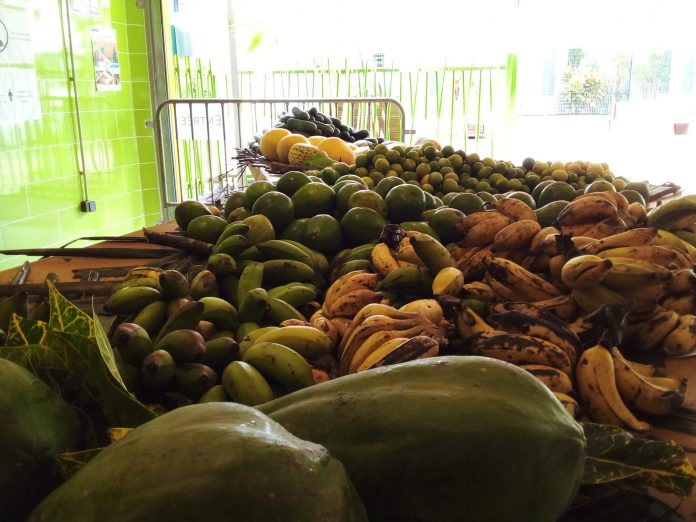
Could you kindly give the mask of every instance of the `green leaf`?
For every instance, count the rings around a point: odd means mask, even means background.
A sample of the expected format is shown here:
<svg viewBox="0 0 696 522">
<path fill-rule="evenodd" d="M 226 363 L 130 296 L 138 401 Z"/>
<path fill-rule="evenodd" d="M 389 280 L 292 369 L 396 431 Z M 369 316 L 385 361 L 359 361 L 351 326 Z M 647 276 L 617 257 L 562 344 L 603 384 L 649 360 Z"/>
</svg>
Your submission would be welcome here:
<svg viewBox="0 0 696 522">
<path fill-rule="evenodd" d="M 121 377 L 116 364 L 114 353 L 107 336 L 100 321 L 96 315 L 96 313 L 93 313 L 93 323 L 96 343 L 105 365 L 113 377 L 121 386 L 126 391 L 126 386 Z"/>
<path fill-rule="evenodd" d="M 77 373 L 82 377 L 84 385 L 83 393 L 90 397 L 97 403 L 111 426 L 128 427 L 135 427 L 148 421 L 155 417 L 154 412 L 141 403 L 128 391 L 120 378 L 116 379 L 104 358 L 102 352 L 94 340 L 79 335 L 62 332 L 51 331 L 47 337 L 47 342 L 49 346 L 65 354 L 70 368 L 74 368 Z"/>
<path fill-rule="evenodd" d="M 44 322 L 25 318 L 16 314 L 12 314 L 8 331 L 6 345 L 9 346 L 19 346 L 33 344 L 40 344 L 44 341 L 48 328 L 48 324 Z"/>
<path fill-rule="evenodd" d="M 590 423 L 582 423 L 587 441 L 587 455 L 583 478 L 583 484 L 600 484 L 625 479 L 629 479 L 643 486 L 649 486 L 663 492 L 677 495 L 683 498 L 689 496 L 696 481 L 696 473 L 681 447 L 672 441 L 664 441 L 652 440 L 635 437 L 622 429 L 614 426 Z"/>
<path fill-rule="evenodd" d="M 61 475 L 66 480 L 70 478 L 103 450 L 103 448 L 95 448 L 77 452 L 64 453 L 56 455 L 55 458 L 57 461 Z"/>
<path fill-rule="evenodd" d="M 51 282 L 47 281 L 49 292 L 50 316 L 48 325 L 52 328 L 56 330 L 92 338 L 94 337 L 94 323 L 91 317 L 64 298 Z"/>
</svg>

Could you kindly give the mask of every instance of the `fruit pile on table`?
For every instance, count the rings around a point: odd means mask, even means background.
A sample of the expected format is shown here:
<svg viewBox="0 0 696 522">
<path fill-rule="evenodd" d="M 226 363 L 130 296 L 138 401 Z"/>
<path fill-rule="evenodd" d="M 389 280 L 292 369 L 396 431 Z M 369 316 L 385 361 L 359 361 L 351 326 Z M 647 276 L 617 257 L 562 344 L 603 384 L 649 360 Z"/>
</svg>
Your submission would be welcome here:
<svg viewBox="0 0 696 522">
<path fill-rule="evenodd" d="M 189 272 L 145 266 L 131 270 L 102 306 L 114 319 L 110 332 L 51 290 L 49 322 L 27 319 L 20 296 L 0 304 L 8 344 L 0 350 L 0 381 L 17 399 L 0 399 L 0 413 L 15 422 L 5 462 L 21 462 L 26 472 L 10 496 L 0 496 L 0 514 L 10 513 L 20 491 L 25 502 L 16 512 L 26 512 L 59 483 L 55 465 L 43 468 L 23 427 L 44 418 L 47 454 L 58 454 L 66 481 L 38 505 L 28 520 L 171 520 L 204 519 L 285 520 L 557 520 L 571 504 L 580 485 L 627 479 L 685 497 L 690 493 L 696 474 L 677 444 L 643 438 L 653 424 L 682 406 L 687 382 L 664 373 L 656 358 L 690 355 L 696 350 L 696 199 L 686 195 L 648 209 L 648 184 L 624 180 L 599 163 L 526 161 L 517 166 L 426 141 L 416 146 L 369 142 L 346 163 L 340 143 L 306 156 L 306 167 L 232 193 L 221 207 L 188 200 L 175 207 L 175 222 L 198 254 Z M 275 159 L 290 157 L 298 144 L 284 143 L 274 130 L 274 153 L 262 135 L 258 148 Z M 32 479 L 50 476 L 37 492 L 27 488 Z M 327 160 L 321 169 L 311 169 L 318 156 Z M 1 486 L 9 488 L 9 476 L 0 472 Z"/>
</svg>

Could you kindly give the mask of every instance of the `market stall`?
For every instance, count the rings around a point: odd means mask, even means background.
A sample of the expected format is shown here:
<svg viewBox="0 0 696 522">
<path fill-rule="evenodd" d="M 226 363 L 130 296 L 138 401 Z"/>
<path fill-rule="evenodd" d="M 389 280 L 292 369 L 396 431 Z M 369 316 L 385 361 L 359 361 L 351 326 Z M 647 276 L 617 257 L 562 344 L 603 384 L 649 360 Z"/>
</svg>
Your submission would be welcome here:
<svg viewBox="0 0 696 522">
<path fill-rule="evenodd" d="M 696 510 L 692 499 L 695 391 L 689 385 L 696 348 L 696 203 L 688 196 L 675 196 L 675 187 L 658 187 L 614 174 L 608 165 L 586 161 L 496 160 L 424 139 L 413 145 L 382 139 L 307 105 L 279 115 L 275 127 L 235 154 L 241 169 L 259 169 L 253 184 L 177 203 L 173 222 L 78 250 L 22 252 L 51 255 L 30 265 L 27 275 L 15 269 L 0 274 L 0 319 L 7 338 L 0 355 L 15 364 L 16 381 L 38 378 L 61 393 L 48 471 L 27 458 L 25 481 L 50 478 L 40 489 L 28 493 L 18 513 L 38 506 L 28 520 L 51 520 L 87 511 L 96 520 L 194 516 L 202 495 L 217 506 L 210 517 L 257 513 L 260 521 L 292 512 L 293 520 L 459 520 L 622 520 L 609 511 L 621 505 L 625 516 L 692 517 Z M 2 513 L 15 514 L 16 500 L 0 497 Z M 191 472 L 199 479 L 184 495 L 182 481 Z M 163 483 L 146 496 L 137 497 L 153 480 Z M 246 487 L 229 492 L 230 476 Z M 64 408 L 67 403 L 82 415 L 75 420 Z M 289 461 L 302 480 L 291 481 Z"/>
</svg>

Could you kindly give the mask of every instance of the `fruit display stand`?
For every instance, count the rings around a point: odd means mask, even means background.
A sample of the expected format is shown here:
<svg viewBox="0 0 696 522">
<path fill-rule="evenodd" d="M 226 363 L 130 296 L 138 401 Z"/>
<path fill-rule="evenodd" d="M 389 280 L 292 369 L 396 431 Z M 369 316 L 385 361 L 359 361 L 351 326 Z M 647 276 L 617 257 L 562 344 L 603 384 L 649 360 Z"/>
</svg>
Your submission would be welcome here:
<svg viewBox="0 0 696 522">
<path fill-rule="evenodd" d="M 115 521 L 129 508 L 137 521 L 181 509 L 180 517 L 199 508 L 202 494 L 212 503 L 223 502 L 226 516 L 238 516 L 242 498 L 270 520 L 274 509 L 299 510 L 289 519 L 332 520 L 457 520 L 464 510 L 476 520 L 622 520 L 602 515 L 585 500 L 609 487 L 626 494 L 649 486 L 655 508 L 661 498 L 685 517 L 695 515 L 693 454 L 696 395 L 685 381 L 695 372 L 696 280 L 691 227 L 696 225 L 696 202 L 684 196 L 647 209 L 648 186 L 615 179 L 607 165 L 525 161 L 521 168 L 426 141 L 415 147 L 372 142 L 360 153 L 333 136 L 309 145 L 288 132 L 272 132 L 276 154 L 308 163 L 309 172 L 290 170 L 272 181 L 259 180 L 214 206 L 190 199 L 175 206 L 175 222 L 81 249 L 10 252 L 52 256 L 32 264 L 24 281 L 7 287 L 18 270 L 0 273 L 0 317 L 8 330 L 0 372 L 11 362 L 16 383 L 37 379 L 62 386 L 66 399 L 87 414 L 82 447 L 73 440 L 75 422 L 65 413 L 56 425 L 56 457 L 66 480 L 33 511 L 31 522 L 55 519 L 56 514 L 106 509 Z M 283 477 L 285 457 L 301 463 L 304 480 L 328 484 L 329 506 L 282 488 L 271 503 L 255 488 L 236 492 L 206 479 L 226 472 L 245 484 Z M 138 456 L 154 444 L 166 454 L 174 450 L 173 431 L 190 441 L 168 472 L 154 477 Z M 154 479 L 171 491 L 186 481 L 178 502 L 156 494 L 144 506 L 113 499 L 112 481 L 120 482 L 127 497 Z M 23 289 L 38 295 L 45 279 L 48 298 L 29 308 Z M 245 465 L 224 446 L 251 447 Z M 18 422 L 27 422 L 18 406 L 0 402 Z M 290 440 L 293 455 L 266 457 Z M 25 438 L 10 441 L 26 461 Z M 240 470 L 264 469 L 255 476 L 239 476 Z M 193 468 L 201 481 L 183 480 Z M 125 462 L 133 462 L 135 478 L 129 478 Z"/>
</svg>

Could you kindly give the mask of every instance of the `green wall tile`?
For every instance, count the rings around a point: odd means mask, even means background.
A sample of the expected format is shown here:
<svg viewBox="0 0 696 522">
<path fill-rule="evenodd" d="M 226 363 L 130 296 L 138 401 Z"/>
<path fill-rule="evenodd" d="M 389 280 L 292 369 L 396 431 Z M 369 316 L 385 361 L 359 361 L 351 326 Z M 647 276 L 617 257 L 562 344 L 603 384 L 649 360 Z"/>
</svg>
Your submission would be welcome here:
<svg viewBox="0 0 696 522">
<path fill-rule="evenodd" d="M 140 162 L 147 163 L 155 162 L 155 148 L 154 139 L 151 137 L 143 137 L 137 139 L 137 142 Z"/>
<path fill-rule="evenodd" d="M 69 207 L 78 206 L 82 198 L 81 181 L 79 175 L 72 175 L 74 176 L 64 178 L 56 179 L 40 183 L 31 184 L 26 187 L 29 200 L 29 210 L 32 215 L 38 215 L 47 213 Z"/>
<path fill-rule="evenodd" d="M 151 103 L 150 100 L 150 92 L 149 87 L 147 82 L 133 82 L 132 94 L 133 96 L 133 103 L 136 108 L 143 109 L 149 108 Z"/>
<path fill-rule="evenodd" d="M 15 221 L 29 217 L 29 208 L 28 204 L 27 191 L 25 186 L 16 186 L 0 190 L 0 200 L 2 203 L 0 206 L 0 224 Z M 11 242 L 7 242 L 7 248 L 14 248 Z"/>
<path fill-rule="evenodd" d="M 128 39 L 127 26 L 125 22 L 121 23 L 113 22 L 112 20 L 112 27 L 116 33 L 117 46 L 118 54 L 120 58 L 125 54 L 129 52 L 128 47 Z"/>
<path fill-rule="evenodd" d="M 158 188 L 159 184 L 157 172 L 156 165 L 155 163 L 141 163 L 140 167 L 140 171 L 141 183 L 142 189 L 147 189 Z"/>
<path fill-rule="evenodd" d="M 124 192 L 131 192 L 140 191 L 142 187 L 140 174 L 141 164 L 122 167 L 121 169 L 120 176 Z"/>
<path fill-rule="evenodd" d="M 133 111 L 134 116 L 135 128 L 135 132 L 136 136 L 153 136 L 153 129 L 146 126 L 146 121 L 148 120 L 153 121 L 153 116 L 151 110 L 138 110 Z"/>
<path fill-rule="evenodd" d="M 121 138 L 126 137 L 132 137 L 137 135 L 134 115 L 134 111 L 130 110 L 119 110 L 115 112 L 117 132 L 117 137 Z"/>
<path fill-rule="evenodd" d="M 159 211 L 161 202 L 160 201 L 160 197 L 158 189 L 147 189 L 142 191 L 143 204 L 145 213 L 147 214 L 151 214 Z"/>
<path fill-rule="evenodd" d="M 149 75 L 147 56 L 144 54 L 137 53 L 129 55 L 131 79 L 134 81 L 148 81 Z"/>
<path fill-rule="evenodd" d="M 128 37 L 129 53 L 146 53 L 146 42 L 144 26 L 142 25 L 128 25 L 127 28 L 128 33 Z"/>
<path fill-rule="evenodd" d="M 60 223 L 57 223 L 56 214 L 47 214 L 47 215 L 32 217 L 11 223 L 0 227 L 4 243 L 6 248 L 29 248 L 47 245 L 52 243 L 61 237 Z"/>
<path fill-rule="evenodd" d="M 110 0 L 110 15 L 112 23 L 126 23 L 127 18 L 126 9 L 126 0 Z"/>
<path fill-rule="evenodd" d="M 143 9 L 138 8 L 136 4 L 136 0 L 124 0 L 125 4 L 126 12 L 126 19 L 128 24 L 133 24 L 144 25 L 144 13 Z"/>
</svg>

